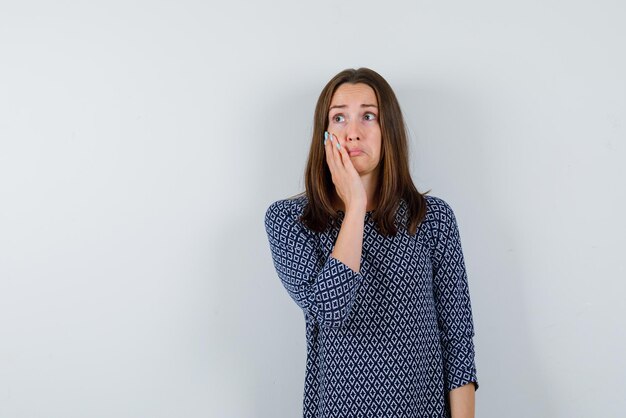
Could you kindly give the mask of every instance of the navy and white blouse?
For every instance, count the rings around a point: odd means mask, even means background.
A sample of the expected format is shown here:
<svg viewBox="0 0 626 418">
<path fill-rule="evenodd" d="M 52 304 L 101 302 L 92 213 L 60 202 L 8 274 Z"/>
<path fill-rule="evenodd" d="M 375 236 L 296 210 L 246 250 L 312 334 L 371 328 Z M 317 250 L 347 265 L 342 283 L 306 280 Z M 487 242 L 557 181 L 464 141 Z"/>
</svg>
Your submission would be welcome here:
<svg viewBox="0 0 626 418">
<path fill-rule="evenodd" d="M 356 272 L 331 255 L 340 227 L 334 227 L 318 234 L 305 227 L 299 219 L 307 202 L 306 194 L 272 203 L 266 211 L 265 226 L 275 269 L 288 294 L 303 311 L 306 327 L 307 351 L 303 404 L 303 418 L 376 417 L 450 417 L 448 391 L 472 382 L 478 390 L 473 341 L 474 331 L 468 283 L 456 218 L 450 206 L 442 198 L 426 195 L 427 215 L 413 237 L 406 230 L 408 210 L 403 199 L 396 214 L 398 233 L 395 237 L 385 237 L 379 233 L 372 219 L 372 211 L 366 212 L 360 272 Z M 340 222 L 345 215 L 340 211 Z"/>
</svg>

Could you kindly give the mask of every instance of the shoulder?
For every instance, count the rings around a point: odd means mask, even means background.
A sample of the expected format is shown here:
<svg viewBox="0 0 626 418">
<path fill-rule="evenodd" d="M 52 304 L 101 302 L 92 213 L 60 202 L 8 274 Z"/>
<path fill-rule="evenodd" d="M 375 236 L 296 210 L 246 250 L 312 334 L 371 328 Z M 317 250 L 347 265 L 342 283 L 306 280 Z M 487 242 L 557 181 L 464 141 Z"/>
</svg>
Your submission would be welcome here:
<svg viewBox="0 0 626 418">
<path fill-rule="evenodd" d="M 307 203 L 307 197 L 304 195 L 299 195 L 290 198 L 280 199 L 272 202 L 266 210 L 265 217 L 266 220 L 271 220 L 279 217 L 283 217 L 287 216 L 300 218 Z"/>
<path fill-rule="evenodd" d="M 266 210 L 265 215 L 265 225 L 267 230 L 276 229 L 285 229 L 303 228 L 300 218 L 307 203 L 307 199 L 306 195 L 298 195 L 293 197 L 279 200 L 272 202 Z"/>
<path fill-rule="evenodd" d="M 431 247 L 435 247 L 440 240 L 442 236 L 446 236 L 450 234 L 450 232 L 456 229 L 456 220 L 454 212 L 451 206 L 447 201 L 440 197 L 425 195 L 427 206 L 427 212 L 424 221 L 427 236 L 431 242 Z"/>
<path fill-rule="evenodd" d="M 443 221 L 447 221 L 455 215 L 449 203 L 440 197 L 428 195 L 424 195 L 427 203 L 427 210 L 426 219 L 428 222 L 432 222 L 439 223 Z"/>
<path fill-rule="evenodd" d="M 280 246 L 285 244 L 294 245 L 301 250 L 305 247 L 313 244 L 314 234 L 301 222 L 300 218 L 307 203 L 306 196 L 299 195 L 291 198 L 277 200 L 271 203 L 267 209 L 265 215 L 265 229 L 272 246 Z"/>
</svg>

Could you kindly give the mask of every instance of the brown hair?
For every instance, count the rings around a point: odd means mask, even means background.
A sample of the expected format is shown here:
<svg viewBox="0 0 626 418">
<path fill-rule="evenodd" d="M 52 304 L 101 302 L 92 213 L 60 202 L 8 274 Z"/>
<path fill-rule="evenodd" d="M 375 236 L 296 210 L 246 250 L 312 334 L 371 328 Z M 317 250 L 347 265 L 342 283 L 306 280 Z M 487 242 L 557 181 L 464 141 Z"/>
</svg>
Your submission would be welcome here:
<svg viewBox="0 0 626 418">
<path fill-rule="evenodd" d="M 328 125 L 328 113 L 332 97 L 337 88 L 344 83 L 364 83 L 374 90 L 378 103 L 382 141 L 381 148 L 380 172 L 377 186 L 378 206 L 371 216 L 381 234 L 387 236 L 396 234 L 395 215 L 402 198 L 406 201 L 408 214 L 407 229 L 411 235 L 415 234 L 418 226 L 426 216 L 426 199 L 414 186 L 410 173 L 406 127 L 398 101 L 392 89 L 385 79 L 373 70 L 365 68 L 343 70 L 328 82 L 319 96 L 315 110 L 311 145 L 305 172 L 305 191 L 308 201 L 301 218 L 302 222 L 311 230 L 322 233 L 330 224 L 337 225 L 339 216 L 331 204 L 331 198 L 336 192 L 326 160 L 323 144 L 324 133 Z"/>
</svg>

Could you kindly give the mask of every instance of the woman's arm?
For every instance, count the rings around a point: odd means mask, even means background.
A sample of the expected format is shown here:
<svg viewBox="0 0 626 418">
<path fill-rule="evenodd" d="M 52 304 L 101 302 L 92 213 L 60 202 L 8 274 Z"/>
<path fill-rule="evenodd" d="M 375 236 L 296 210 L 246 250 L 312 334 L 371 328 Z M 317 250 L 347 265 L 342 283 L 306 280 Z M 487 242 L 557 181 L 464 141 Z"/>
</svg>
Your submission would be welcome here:
<svg viewBox="0 0 626 418">
<path fill-rule="evenodd" d="M 436 236 L 433 249 L 433 278 L 435 302 L 438 318 L 443 355 L 444 382 L 451 401 L 455 403 L 453 408 L 463 415 L 456 415 L 460 418 L 474 415 L 467 408 L 474 403 L 474 396 L 467 393 L 469 390 L 476 391 L 478 386 L 473 339 L 474 331 L 468 281 L 458 227 L 453 210 L 444 200 L 430 197 L 431 217 L 437 221 L 433 223 Z M 468 411 L 471 415 L 464 415 Z"/>
<path fill-rule="evenodd" d="M 317 320 L 321 327 L 340 328 L 349 314 L 358 287 L 362 281 L 362 276 L 340 260 L 330 255 L 326 256 L 318 249 L 315 237 L 302 223 L 299 218 L 301 212 L 290 198 L 273 202 L 266 211 L 265 226 L 275 269 L 282 283 L 294 301 L 308 314 Z"/>
<path fill-rule="evenodd" d="M 345 206 L 345 215 L 331 255 L 352 269 L 355 273 L 360 273 L 360 264 L 362 253 L 362 246 L 364 230 L 364 222 L 367 204 L 367 197 L 365 188 L 359 174 L 354 167 L 345 148 L 340 146 L 339 141 L 334 134 L 327 133 L 327 138 L 324 143 L 327 163 L 331 172 L 333 182 L 337 193 Z"/>
<path fill-rule="evenodd" d="M 473 382 L 454 389 L 449 392 L 449 398 L 452 418 L 474 418 L 475 414 L 475 387 Z"/>
<path fill-rule="evenodd" d="M 364 220 L 366 211 L 364 207 L 348 208 L 342 223 L 341 228 L 335 243 L 331 256 L 341 261 L 357 273 L 360 273 L 360 264 L 362 253 L 362 247 L 364 231 Z"/>
</svg>

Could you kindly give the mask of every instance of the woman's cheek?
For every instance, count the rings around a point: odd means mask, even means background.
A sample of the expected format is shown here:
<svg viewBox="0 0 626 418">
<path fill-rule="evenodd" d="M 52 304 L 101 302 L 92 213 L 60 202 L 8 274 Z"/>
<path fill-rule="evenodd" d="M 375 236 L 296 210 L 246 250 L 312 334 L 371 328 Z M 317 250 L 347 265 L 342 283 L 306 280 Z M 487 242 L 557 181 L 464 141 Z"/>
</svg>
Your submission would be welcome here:
<svg viewBox="0 0 626 418">
<path fill-rule="evenodd" d="M 340 124 L 336 123 L 332 124 L 330 124 L 329 129 L 330 131 L 331 129 L 333 133 L 342 133 L 344 130 L 344 126 Z"/>
</svg>

